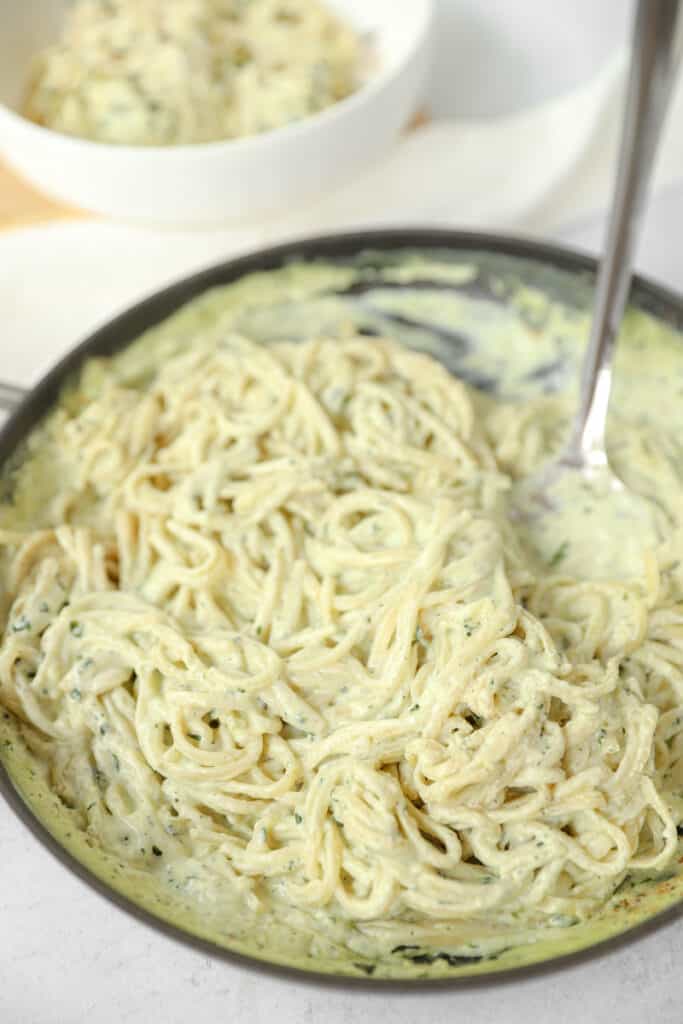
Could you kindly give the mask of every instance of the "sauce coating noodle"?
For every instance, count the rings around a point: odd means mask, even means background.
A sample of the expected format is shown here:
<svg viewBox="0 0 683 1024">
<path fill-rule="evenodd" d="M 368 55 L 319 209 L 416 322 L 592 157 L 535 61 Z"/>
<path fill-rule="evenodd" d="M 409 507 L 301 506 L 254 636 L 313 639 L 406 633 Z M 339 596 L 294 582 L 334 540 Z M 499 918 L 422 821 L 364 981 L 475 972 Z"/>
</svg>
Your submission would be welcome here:
<svg viewBox="0 0 683 1024">
<path fill-rule="evenodd" d="M 355 922 L 384 922 L 400 936 L 406 922 L 475 921 L 554 923 L 587 917 L 633 869 L 661 869 L 675 855 L 678 814 L 670 791 L 681 770 L 681 532 L 656 551 L 645 551 L 639 577 L 590 581 L 533 562 L 506 514 L 510 475 L 522 475 L 558 427 L 546 398 L 522 405 L 479 397 L 431 358 L 386 339 L 357 335 L 264 345 L 219 324 L 137 377 L 116 357 L 64 400 L 39 437 L 55 458 L 58 487 L 30 516 L 4 511 L 2 521 L 3 588 L 0 702 L 30 726 L 31 748 L 48 767 L 51 785 L 100 845 L 132 864 L 163 871 L 195 862 L 231 883 L 252 909 L 290 906 Z M 634 431 L 620 459 L 640 451 L 652 480 L 673 474 L 664 442 Z M 680 501 L 680 479 L 665 494 Z"/>
</svg>

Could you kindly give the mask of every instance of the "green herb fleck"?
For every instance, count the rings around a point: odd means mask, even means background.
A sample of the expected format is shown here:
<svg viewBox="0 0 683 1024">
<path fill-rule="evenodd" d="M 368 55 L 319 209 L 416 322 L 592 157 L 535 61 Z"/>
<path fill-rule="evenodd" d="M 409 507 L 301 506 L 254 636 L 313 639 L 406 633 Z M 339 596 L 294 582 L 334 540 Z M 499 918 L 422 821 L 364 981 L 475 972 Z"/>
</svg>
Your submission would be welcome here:
<svg viewBox="0 0 683 1024">
<path fill-rule="evenodd" d="M 569 543 L 566 539 L 557 549 L 550 560 L 549 565 L 551 567 L 555 567 L 561 563 L 568 553 L 569 547 Z"/>
<path fill-rule="evenodd" d="M 252 58 L 252 53 L 248 46 L 242 44 L 238 44 L 233 52 L 233 61 L 236 67 L 240 68 L 251 62 Z"/>
<path fill-rule="evenodd" d="M 358 962 L 354 962 L 353 966 L 360 971 L 369 976 L 373 975 L 376 969 L 376 964 L 369 964 Z"/>
</svg>

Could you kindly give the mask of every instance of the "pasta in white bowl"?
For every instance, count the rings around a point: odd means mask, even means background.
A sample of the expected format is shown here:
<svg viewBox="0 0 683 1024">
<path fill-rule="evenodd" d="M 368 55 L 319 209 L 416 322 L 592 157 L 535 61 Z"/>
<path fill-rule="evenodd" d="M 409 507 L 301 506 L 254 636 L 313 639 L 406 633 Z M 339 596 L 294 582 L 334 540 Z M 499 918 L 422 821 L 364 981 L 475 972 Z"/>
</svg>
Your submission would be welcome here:
<svg viewBox="0 0 683 1024">
<path fill-rule="evenodd" d="M 7 4 L 5 31 L 0 38 L 0 149 L 8 162 L 43 191 L 75 206 L 119 219 L 186 226 L 248 219 L 292 207 L 342 185 L 383 157 L 417 110 L 429 65 L 433 0 L 333 0 L 328 21 L 294 25 L 278 20 L 280 13 L 307 11 L 317 5 L 260 0 L 249 6 L 249 17 L 213 27 L 210 13 L 236 13 L 246 6 L 227 0 L 175 0 L 150 4 L 116 0 L 103 25 L 76 25 L 64 48 L 58 41 L 72 6 L 69 0 L 38 0 L 30 4 Z M 337 47 L 326 37 L 330 25 L 346 26 Z M 100 0 L 87 0 L 81 10 L 99 15 L 104 7 Z M 358 59 L 352 59 L 355 39 Z"/>
<path fill-rule="evenodd" d="M 371 59 L 358 35 L 318 0 L 254 0 L 247 4 L 230 0 L 148 0 L 142 5 L 134 0 L 79 0 L 66 12 L 61 38 L 36 57 L 25 104 L 25 116 L 54 130 L 100 142 L 128 145 L 170 145 L 203 143 L 258 134 L 294 122 L 333 105 L 361 86 Z"/>
</svg>

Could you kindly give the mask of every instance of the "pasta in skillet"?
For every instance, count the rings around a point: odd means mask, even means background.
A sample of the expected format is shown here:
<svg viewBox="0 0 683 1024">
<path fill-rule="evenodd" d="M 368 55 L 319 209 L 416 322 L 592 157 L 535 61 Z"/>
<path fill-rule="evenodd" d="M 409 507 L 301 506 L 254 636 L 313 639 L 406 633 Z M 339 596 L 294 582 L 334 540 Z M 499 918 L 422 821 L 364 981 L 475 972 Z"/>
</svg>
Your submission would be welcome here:
<svg viewBox="0 0 683 1024">
<path fill-rule="evenodd" d="M 403 932 L 406 923 L 459 920 L 545 923 L 586 917 L 633 868 L 661 868 L 675 854 L 677 814 L 668 792 L 680 769 L 680 640 L 683 582 L 674 557 L 679 535 L 657 552 L 645 552 L 642 575 L 628 581 L 588 581 L 532 565 L 505 512 L 510 476 L 528 472 L 558 429 L 557 398 L 524 405 L 480 400 L 433 359 L 386 339 L 356 335 L 263 345 L 220 326 L 195 334 L 190 345 L 131 374 L 120 357 L 86 370 L 80 386 L 64 400 L 39 439 L 53 460 L 58 485 L 27 522 L 3 512 L 3 637 L 0 649 L 0 702 L 30 726 L 31 745 L 49 769 L 51 785 L 101 846 L 133 864 L 161 871 L 193 859 L 232 884 L 251 908 L 294 907 Z M 647 451 L 656 473 L 670 471 L 654 440 Z M 621 459 L 644 457 L 634 430 Z"/>
</svg>

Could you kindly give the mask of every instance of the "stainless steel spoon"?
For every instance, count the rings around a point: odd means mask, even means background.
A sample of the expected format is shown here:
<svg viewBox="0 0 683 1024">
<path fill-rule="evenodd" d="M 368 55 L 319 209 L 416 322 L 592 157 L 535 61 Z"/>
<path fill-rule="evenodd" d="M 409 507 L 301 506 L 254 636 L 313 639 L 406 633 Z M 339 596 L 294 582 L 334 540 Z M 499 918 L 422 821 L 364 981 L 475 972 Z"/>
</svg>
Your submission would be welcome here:
<svg viewBox="0 0 683 1024">
<path fill-rule="evenodd" d="M 517 518 L 528 521 L 554 515 L 563 502 L 573 500 L 582 490 L 598 488 L 601 496 L 618 496 L 620 518 L 630 513 L 642 520 L 643 499 L 629 491 L 610 467 L 606 448 L 605 431 L 611 388 L 615 343 L 625 307 L 632 273 L 635 244 L 659 137 L 677 67 L 681 40 L 680 0 L 639 0 L 635 20 L 630 71 L 616 181 L 604 255 L 599 269 L 590 338 L 583 362 L 579 405 L 566 446 L 559 457 L 515 487 L 512 501 Z"/>
</svg>

